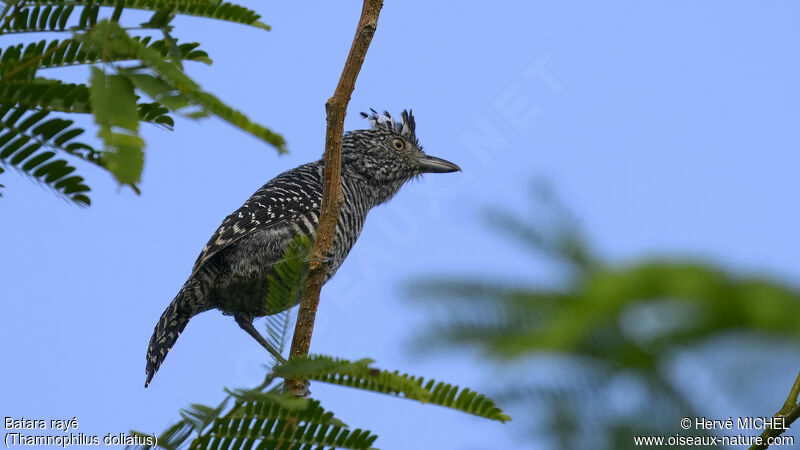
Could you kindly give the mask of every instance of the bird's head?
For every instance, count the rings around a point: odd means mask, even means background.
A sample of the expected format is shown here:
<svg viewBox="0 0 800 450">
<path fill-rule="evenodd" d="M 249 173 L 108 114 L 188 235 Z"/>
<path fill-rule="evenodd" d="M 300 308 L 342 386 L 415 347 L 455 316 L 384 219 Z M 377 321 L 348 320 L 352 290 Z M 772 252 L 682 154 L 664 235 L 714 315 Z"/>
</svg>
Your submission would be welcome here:
<svg viewBox="0 0 800 450">
<path fill-rule="evenodd" d="M 352 131 L 345 134 L 343 141 L 342 163 L 344 169 L 375 186 L 384 187 L 392 191 L 389 196 L 393 195 L 405 182 L 425 173 L 447 173 L 461 170 L 457 165 L 440 158 L 428 155 L 424 152 L 415 135 L 415 120 L 410 110 L 403 111 L 399 121 L 395 121 L 387 111 L 382 115 L 371 109 L 371 114 L 361 113 L 371 124 L 370 129 Z"/>
</svg>

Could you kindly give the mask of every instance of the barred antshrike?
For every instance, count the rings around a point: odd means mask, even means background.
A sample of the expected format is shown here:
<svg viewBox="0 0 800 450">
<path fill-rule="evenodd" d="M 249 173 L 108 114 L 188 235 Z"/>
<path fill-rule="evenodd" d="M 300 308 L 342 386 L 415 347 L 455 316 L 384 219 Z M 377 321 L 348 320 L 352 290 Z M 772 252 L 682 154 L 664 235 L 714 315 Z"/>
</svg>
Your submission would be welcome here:
<svg viewBox="0 0 800 450">
<path fill-rule="evenodd" d="M 256 191 L 242 206 L 227 217 L 201 252 L 188 279 L 162 315 L 156 326 L 148 347 L 145 388 L 193 315 L 215 308 L 234 317 L 237 323 L 271 353 L 277 353 L 252 325 L 253 318 L 276 313 L 268 310 L 265 301 L 270 275 L 274 276 L 274 266 L 297 235 L 314 236 L 318 222 L 322 195 L 323 161 L 318 160 L 280 174 Z M 448 161 L 425 154 L 415 135 L 415 121 L 410 111 L 403 111 L 400 121 L 396 121 L 387 113 L 381 115 L 372 110 L 372 114 L 361 114 L 371 122 L 371 129 L 353 131 L 344 135 L 342 146 L 341 185 L 344 199 L 335 230 L 334 242 L 327 265 L 326 282 L 337 271 L 359 235 L 369 210 L 393 197 L 406 182 L 424 173 L 447 173 L 461 170 L 458 166 Z"/>
</svg>

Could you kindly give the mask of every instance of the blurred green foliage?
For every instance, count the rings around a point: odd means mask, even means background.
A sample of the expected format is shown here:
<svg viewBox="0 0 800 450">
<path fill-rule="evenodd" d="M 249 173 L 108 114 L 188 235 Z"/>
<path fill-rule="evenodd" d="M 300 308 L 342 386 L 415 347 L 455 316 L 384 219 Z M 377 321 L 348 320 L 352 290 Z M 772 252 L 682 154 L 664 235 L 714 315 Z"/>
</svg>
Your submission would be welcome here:
<svg viewBox="0 0 800 450">
<path fill-rule="evenodd" d="M 535 204 L 544 215 L 528 220 L 500 209 L 487 209 L 485 218 L 492 230 L 515 239 L 517 243 L 555 263 L 558 273 L 565 274 L 561 281 L 548 286 L 465 277 L 425 279 L 409 284 L 410 297 L 423 304 L 433 317 L 425 332 L 414 336 L 415 347 L 422 350 L 458 348 L 479 350 L 501 369 L 494 395 L 502 404 L 522 406 L 535 414 L 532 433 L 537 439 L 545 438 L 559 448 L 635 448 L 632 438 L 634 434 L 698 435 L 703 432 L 680 430 L 680 418 L 703 416 L 693 398 L 675 382 L 668 372 L 674 357 L 682 351 L 721 336 L 743 332 L 791 343 L 800 342 L 800 289 L 767 277 L 733 272 L 712 263 L 682 259 L 654 258 L 619 264 L 604 261 L 588 244 L 576 221 L 545 185 L 538 185 Z M 753 411 L 753 415 L 768 415 L 778 409 L 770 411 Z"/>
</svg>

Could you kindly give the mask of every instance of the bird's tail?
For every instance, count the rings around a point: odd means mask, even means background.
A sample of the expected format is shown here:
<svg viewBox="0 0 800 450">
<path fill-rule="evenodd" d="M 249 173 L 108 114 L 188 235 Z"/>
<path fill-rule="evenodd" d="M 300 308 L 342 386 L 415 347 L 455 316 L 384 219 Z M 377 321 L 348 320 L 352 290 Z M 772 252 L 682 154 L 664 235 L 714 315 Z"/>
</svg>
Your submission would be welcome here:
<svg viewBox="0 0 800 450">
<path fill-rule="evenodd" d="M 183 287 L 164 312 L 156 325 L 147 350 L 146 377 L 145 387 L 147 387 L 169 351 L 193 316 L 210 308 L 207 304 L 197 281 L 190 279 Z"/>
</svg>

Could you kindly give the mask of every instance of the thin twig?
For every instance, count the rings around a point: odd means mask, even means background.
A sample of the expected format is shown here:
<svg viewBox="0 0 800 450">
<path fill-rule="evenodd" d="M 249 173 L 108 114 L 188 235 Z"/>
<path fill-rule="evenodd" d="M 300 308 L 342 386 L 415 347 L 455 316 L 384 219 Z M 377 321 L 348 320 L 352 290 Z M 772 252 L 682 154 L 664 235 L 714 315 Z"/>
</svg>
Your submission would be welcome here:
<svg viewBox="0 0 800 450">
<path fill-rule="evenodd" d="M 751 446 L 749 450 L 763 450 L 769 447 L 768 439 L 778 437 L 788 429 L 790 425 L 800 417 L 800 403 L 797 402 L 800 395 L 800 375 L 799 373 L 788 396 L 786 401 L 780 411 L 773 416 L 775 418 L 783 418 L 783 422 L 780 427 L 768 427 L 760 436 L 761 442 Z"/>
<path fill-rule="evenodd" d="M 343 199 L 340 185 L 341 149 L 345 114 L 354 86 L 377 26 L 377 22 L 384 0 L 364 0 L 361 15 L 355 35 L 339 81 L 332 97 L 326 102 L 327 126 L 324 164 L 323 195 L 321 205 L 321 213 L 312 251 L 308 275 L 304 286 L 289 358 L 303 357 L 308 355 L 321 288 L 326 274 L 326 266 L 325 261 L 333 245 L 335 229 Z M 287 387 L 296 395 L 304 395 L 306 388 L 303 380 L 287 380 Z"/>
</svg>

